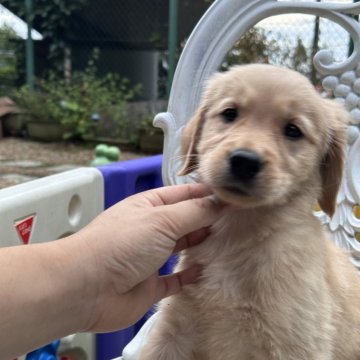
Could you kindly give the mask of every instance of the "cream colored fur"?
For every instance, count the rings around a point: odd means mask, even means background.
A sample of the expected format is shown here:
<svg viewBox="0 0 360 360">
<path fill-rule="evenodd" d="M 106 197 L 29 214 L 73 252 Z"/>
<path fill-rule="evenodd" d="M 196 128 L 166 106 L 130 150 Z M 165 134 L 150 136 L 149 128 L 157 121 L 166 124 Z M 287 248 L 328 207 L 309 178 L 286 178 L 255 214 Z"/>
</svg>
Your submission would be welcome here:
<svg viewBox="0 0 360 360">
<path fill-rule="evenodd" d="M 197 284 L 186 287 L 183 292 L 162 301 L 159 307 L 160 316 L 140 357 L 142 360 L 360 360 L 360 277 L 344 254 L 332 244 L 319 221 L 311 213 L 316 200 L 331 217 L 335 209 L 337 193 L 342 175 L 346 133 L 347 113 L 336 104 L 319 96 L 307 79 L 294 71 L 265 65 L 236 66 L 226 73 L 216 74 L 207 85 L 198 111 L 188 124 L 183 135 L 184 166 L 182 175 L 197 169 L 200 181 L 212 187 L 217 197 L 228 204 L 212 228 L 209 239 L 197 247 L 185 251 L 181 256 L 177 270 L 195 263 L 203 265 L 203 275 Z M 240 193 L 236 191 L 237 184 L 229 180 L 229 156 L 235 149 L 248 149 L 259 155 L 263 162 L 263 168 L 249 187 L 239 184 Z M 289 138 L 283 131 L 290 123 L 302 131 L 303 136 L 297 139 Z M 230 122 L 224 121 L 224 110 L 229 108 L 237 110 L 237 118 Z"/>
</svg>

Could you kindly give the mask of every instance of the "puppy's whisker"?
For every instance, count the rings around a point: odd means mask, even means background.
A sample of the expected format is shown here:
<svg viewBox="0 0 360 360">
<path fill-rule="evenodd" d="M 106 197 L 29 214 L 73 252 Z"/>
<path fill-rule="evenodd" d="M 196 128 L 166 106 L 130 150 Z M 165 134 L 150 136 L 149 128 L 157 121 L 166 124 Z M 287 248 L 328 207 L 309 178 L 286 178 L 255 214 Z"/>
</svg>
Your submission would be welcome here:
<svg viewBox="0 0 360 360">
<path fill-rule="evenodd" d="M 180 160 L 184 160 L 193 158 L 197 158 L 199 156 L 196 154 L 191 154 L 187 155 L 178 155 L 173 158 L 173 159 Z"/>
</svg>

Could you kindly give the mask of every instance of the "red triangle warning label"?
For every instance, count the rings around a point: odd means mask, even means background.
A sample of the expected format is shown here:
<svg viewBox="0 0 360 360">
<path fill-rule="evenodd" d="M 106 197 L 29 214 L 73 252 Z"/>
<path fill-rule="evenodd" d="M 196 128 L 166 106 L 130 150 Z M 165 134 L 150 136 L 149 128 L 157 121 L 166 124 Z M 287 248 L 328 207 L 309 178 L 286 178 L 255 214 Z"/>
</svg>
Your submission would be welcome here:
<svg viewBox="0 0 360 360">
<path fill-rule="evenodd" d="M 31 215 L 21 220 L 15 222 L 15 227 L 17 231 L 20 238 L 24 244 L 28 244 L 29 242 L 32 230 L 35 217 L 35 215 Z"/>
</svg>

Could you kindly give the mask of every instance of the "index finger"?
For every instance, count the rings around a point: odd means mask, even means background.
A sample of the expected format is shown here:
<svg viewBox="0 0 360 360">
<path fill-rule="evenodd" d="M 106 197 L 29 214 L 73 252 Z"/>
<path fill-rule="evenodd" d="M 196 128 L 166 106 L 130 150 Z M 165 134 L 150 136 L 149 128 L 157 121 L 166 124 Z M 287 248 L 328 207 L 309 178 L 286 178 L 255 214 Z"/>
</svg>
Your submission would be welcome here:
<svg viewBox="0 0 360 360">
<path fill-rule="evenodd" d="M 143 195 L 147 201 L 149 201 L 152 206 L 156 206 L 167 205 L 177 203 L 186 200 L 197 198 L 201 198 L 206 196 L 212 194 L 211 190 L 206 186 L 202 184 L 185 184 L 179 185 L 167 186 L 160 188 L 148 191 L 143 193 Z"/>
</svg>

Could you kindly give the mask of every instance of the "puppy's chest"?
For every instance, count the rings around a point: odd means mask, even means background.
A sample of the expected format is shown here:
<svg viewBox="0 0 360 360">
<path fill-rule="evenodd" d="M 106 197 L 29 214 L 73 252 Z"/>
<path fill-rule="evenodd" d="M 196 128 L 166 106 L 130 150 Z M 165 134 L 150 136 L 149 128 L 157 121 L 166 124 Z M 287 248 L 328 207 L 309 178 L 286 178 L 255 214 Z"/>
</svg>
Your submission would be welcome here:
<svg viewBox="0 0 360 360">
<path fill-rule="evenodd" d="M 185 259 L 185 263 L 198 263 L 204 266 L 202 279 L 197 286 L 200 290 L 193 295 L 210 304 L 226 303 L 228 307 L 231 303 L 236 308 L 241 305 L 255 302 L 259 300 L 259 294 L 269 291 L 273 291 L 272 287 L 276 281 L 276 270 L 278 263 L 277 255 L 275 250 L 271 248 L 270 242 L 275 242 L 274 236 L 277 234 L 271 234 L 268 230 L 256 231 L 251 232 L 248 228 L 228 229 L 225 228 L 215 234 L 203 244 L 187 252 Z"/>
<path fill-rule="evenodd" d="M 194 314 L 194 320 L 200 334 L 200 342 L 205 350 L 211 347 L 213 339 L 217 339 L 225 349 L 231 349 L 238 354 L 258 352 L 262 353 L 271 341 L 272 337 L 270 329 L 281 320 L 281 307 L 279 299 L 281 295 L 274 284 L 273 265 L 268 257 L 266 247 L 260 246 L 251 247 L 233 246 L 224 239 L 225 247 L 221 248 L 213 244 L 207 247 L 208 252 L 199 251 L 192 254 L 204 266 L 203 275 L 200 281 L 196 286 L 185 290 L 195 303 L 196 314 Z M 268 359 L 268 356 L 260 356 L 259 359 Z M 212 325 L 209 330 L 209 321 Z"/>
<path fill-rule="evenodd" d="M 265 218 L 244 218 L 236 216 L 221 219 L 215 226 L 209 238 L 197 247 L 187 250 L 182 260 L 183 266 L 187 267 L 191 264 L 197 263 L 203 265 L 203 274 L 201 279 L 192 295 L 203 304 L 224 306 L 228 308 L 246 308 L 249 304 L 255 308 L 278 308 L 283 300 L 287 303 L 295 303 L 300 289 L 307 289 L 312 286 L 307 275 L 313 269 L 308 259 L 315 256 L 316 248 L 308 246 L 308 240 L 304 233 L 303 227 L 292 227 L 278 219 L 272 217 L 270 221 Z"/>
</svg>

